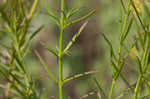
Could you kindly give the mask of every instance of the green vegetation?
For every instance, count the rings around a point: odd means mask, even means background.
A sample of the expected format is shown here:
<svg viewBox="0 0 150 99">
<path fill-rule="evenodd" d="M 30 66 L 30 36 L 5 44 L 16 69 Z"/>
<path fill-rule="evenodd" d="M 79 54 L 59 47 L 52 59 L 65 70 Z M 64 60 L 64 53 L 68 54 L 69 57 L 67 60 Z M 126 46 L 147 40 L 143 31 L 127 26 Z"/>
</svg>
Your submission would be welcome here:
<svg viewBox="0 0 150 99">
<path fill-rule="evenodd" d="M 93 15 L 98 16 L 99 8 L 94 8 L 90 11 L 85 8 L 79 8 L 79 1 L 58 0 L 54 1 L 45 0 L 1 0 L 0 3 L 0 72 L 0 98 L 5 99 L 49 99 L 50 96 L 53 99 L 77 99 L 75 98 L 83 99 L 150 99 L 150 81 L 149 77 L 150 75 L 149 71 L 150 59 L 150 10 L 149 6 L 150 4 L 148 0 L 143 1 L 137 0 L 121 0 L 110 3 L 111 1 L 106 2 L 105 0 L 100 1 L 105 5 L 101 8 L 109 7 L 111 4 L 113 7 L 101 12 L 100 17 L 94 17 L 99 25 L 102 29 L 98 30 L 95 24 L 92 24 L 90 19 Z M 47 27 L 55 31 L 56 40 L 50 40 L 53 33 L 47 33 L 52 35 L 47 37 L 56 47 L 56 49 L 52 47 L 47 43 L 39 39 L 36 41 L 35 36 L 42 35 L 46 35 L 40 32 Z M 90 45 L 97 44 L 96 37 L 101 40 L 99 44 L 104 47 L 97 47 L 105 52 L 101 55 L 97 52 L 93 56 L 99 55 L 96 59 L 91 56 L 90 49 L 94 50 L 97 48 Z M 56 61 L 51 62 L 50 58 L 45 58 L 41 51 L 40 53 L 41 47 L 37 47 L 35 45 L 41 46 L 49 52 L 53 57 L 55 56 Z M 38 18 L 40 15 L 46 16 L 50 22 L 43 18 L 41 18 L 42 21 L 46 20 L 48 24 L 38 22 Z M 96 1 L 86 1 L 88 4 L 97 3 Z M 77 32 L 72 35 L 71 39 L 69 38 L 70 32 Z M 39 28 L 31 29 L 35 26 L 37 21 Z M 95 65 L 91 68 L 87 67 L 83 68 L 86 65 Z M 45 72 L 40 71 L 42 64 L 43 68 Z M 120 7 L 119 11 L 112 8 L 116 6 L 116 9 Z M 82 37 L 81 33 L 86 31 L 86 33 Z M 81 49 L 80 45 L 84 45 L 85 48 Z M 75 49 L 71 54 L 71 48 Z M 91 64 L 89 60 L 95 61 Z M 60 2 L 60 6 L 57 6 L 58 2 Z M 101 19 L 101 23 L 96 20 Z M 94 35 L 94 31 L 99 32 Z M 109 56 L 104 54 L 109 52 Z M 32 57 L 35 53 L 36 58 Z M 109 11 L 111 16 L 107 15 Z M 83 53 L 84 59 L 81 59 Z M 116 19 L 119 23 L 115 23 Z M 81 54 L 79 50 L 83 50 Z M 53 64 L 50 68 L 49 64 Z M 73 76 L 69 76 L 70 72 Z M 84 57 L 84 52 L 87 52 Z M 84 43 L 81 41 L 85 39 Z M 38 42 L 41 44 L 34 44 Z M 74 84 L 69 82 L 76 82 Z M 79 39 L 80 35 L 82 40 Z M 87 94 L 84 93 L 88 90 Z M 94 38 L 91 38 L 93 34 Z M 47 73 L 47 76 L 43 75 Z"/>
</svg>

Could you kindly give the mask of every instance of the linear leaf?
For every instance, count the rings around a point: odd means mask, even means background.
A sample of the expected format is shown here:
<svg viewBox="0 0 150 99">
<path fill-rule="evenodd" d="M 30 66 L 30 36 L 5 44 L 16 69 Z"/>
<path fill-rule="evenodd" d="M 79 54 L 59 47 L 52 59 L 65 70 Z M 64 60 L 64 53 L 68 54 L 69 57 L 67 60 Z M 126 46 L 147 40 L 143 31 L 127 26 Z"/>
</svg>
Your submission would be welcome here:
<svg viewBox="0 0 150 99">
<path fill-rule="evenodd" d="M 103 94 L 104 98 L 105 99 L 107 99 L 107 97 L 104 91 L 98 82 L 96 78 L 93 79 L 96 85 L 99 90 L 99 92 Z"/>
<path fill-rule="evenodd" d="M 93 94 L 97 94 L 97 92 L 95 91 L 91 91 L 87 93 L 79 98 L 80 99 L 86 99 L 90 96 L 95 95 Z"/>
<path fill-rule="evenodd" d="M 26 46 L 23 46 L 25 47 L 21 49 L 24 49 L 23 57 L 25 57 L 30 51 L 30 49 L 32 45 L 32 40 L 30 40 Z"/>
<path fill-rule="evenodd" d="M 67 20 L 68 19 L 72 16 L 78 11 L 79 11 L 79 8 L 73 8 L 69 11 L 68 12 L 66 15 Z"/>
<path fill-rule="evenodd" d="M 8 75 L 6 74 L 1 70 L 0 69 L 0 74 L 4 76 L 3 77 L 7 80 L 10 81 Z"/>
<path fill-rule="evenodd" d="M 124 4 L 123 0 L 120 0 L 122 6 L 125 13 L 127 12 Z"/>
<path fill-rule="evenodd" d="M 91 71 L 90 71 L 79 74 L 69 77 L 64 80 L 64 83 L 66 83 L 70 81 L 84 76 L 97 73 L 98 72 L 100 71 L 96 70 L 93 70 Z"/>
<path fill-rule="evenodd" d="M 71 22 L 67 24 L 66 24 L 65 28 L 73 24 L 76 24 L 77 23 L 85 20 L 91 16 L 96 13 L 96 9 L 92 10 L 91 12 L 84 16 L 78 19 L 74 20 Z"/>
<path fill-rule="evenodd" d="M 51 69 L 50 70 L 48 66 L 43 59 L 41 57 L 37 51 L 35 51 L 36 56 L 38 57 L 42 65 L 47 72 L 50 78 L 57 84 L 58 82 L 56 78 L 52 72 Z"/>
<path fill-rule="evenodd" d="M 113 67 L 115 70 L 113 76 L 115 76 L 118 71 L 119 73 L 119 70 L 114 61 L 112 58 L 114 57 L 115 61 L 117 61 L 117 59 L 114 53 L 112 45 L 108 38 L 103 34 L 102 35 L 108 44 L 110 48 L 111 58 L 111 63 Z M 122 74 L 120 71 L 120 75 L 122 79 L 125 83 L 131 90 L 133 93 L 133 90 L 129 83 Z M 129 55 L 124 55 L 127 57 Z"/>
<path fill-rule="evenodd" d="M 15 59 L 18 65 L 22 70 L 25 74 L 26 72 L 25 67 L 23 63 L 21 62 L 17 56 L 14 56 Z"/>
<path fill-rule="evenodd" d="M 130 30 L 133 23 L 133 17 L 130 21 L 126 31 L 122 36 L 122 40 L 123 42 L 126 38 Z"/>
<path fill-rule="evenodd" d="M 139 14 L 136 8 L 134 2 L 133 4 L 133 0 L 130 0 L 131 4 L 134 9 L 139 21 L 140 21 L 140 23 L 145 33 L 147 33 L 147 31 L 144 24 L 143 23 L 142 19 L 141 19 Z"/>
<path fill-rule="evenodd" d="M 11 73 L 9 73 L 18 84 L 24 88 L 26 88 L 26 85 L 19 80 L 15 75 L 10 72 Z"/>
<path fill-rule="evenodd" d="M 109 46 L 110 48 L 111 57 L 113 58 L 114 56 L 115 60 L 117 60 L 117 59 L 114 52 L 113 47 L 110 40 L 106 37 L 104 33 L 102 33 L 102 35 Z"/>
<path fill-rule="evenodd" d="M 48 14 L 53 21 L 58 25 L 61 24 L 59 22 L 59 18 L 57 18 L 57 17 L 53 12 L 48 6 L 48 4 L 47 6 L 48 2 L 46 2 L 46 0 L 45 1 L 45 6 L 46 10 L 47 8 Z"/>
<path fill-rule="evenodd" d="M 0 62 L 0 67 L 2 67 L 6 69 L 7 70 L 9 70 L 9 66 L 7 66 L 7 65 Z"/>
<path fill-rule="evenodd" d="M 43 25 L 39 27 L 36 31 L 31 34 L 33 35 L 30 35 L 29 39 L 26 41 L 22 48 L 23 50 L 24 48 L 24 53 L 23 57 L 27 55 L 27 53 L 31 50 L 29 50 L 31 47 L 31 43 L 33 39 L 37 34 L 38 33 L 44 28 L 44 25 Z"/>
<path fill-rule="evenodd" d="M 65 55 L 66 54 L 72 45 L 80 35 L 83 30 L 87 24 L 88 22 L 87 20 L 80 28 L 78 32 L 74 35 L 72 39 L 68 44 L 64 50 Z"/>
<path fill-rule="evenodd" d="M 36 35 L 38 33 L 44 28 L 44 25 L 41 26 L 34 32 L 32 34 L 29 38 L 29 40 L 32 40 Z"/>
<path fill-rule="evenodd" d="M 15 90 L 22 96 L 26 99 L 27 98 L 25 93 L 20 90 L 16 85 L 12 84 L 11 88 L 13 88 Z"/>
<path fill-rule="evenodd" d="M 50 52 L 56 56 L 57 57 L 58 57 L 58 53 L 57 50 L 54 49 L 50 47 L 46 44 L 42 42 L 41 43 L 44 47 L 45 48 Z"/>
<path fill-rule="evenodd" d="M 48 14 L 53 21 L 56 22 L 57 25 L 59 25 L 59 19 L 51 12 L 49 11 L 51 10 L 48 10 Z"/>
</svg>

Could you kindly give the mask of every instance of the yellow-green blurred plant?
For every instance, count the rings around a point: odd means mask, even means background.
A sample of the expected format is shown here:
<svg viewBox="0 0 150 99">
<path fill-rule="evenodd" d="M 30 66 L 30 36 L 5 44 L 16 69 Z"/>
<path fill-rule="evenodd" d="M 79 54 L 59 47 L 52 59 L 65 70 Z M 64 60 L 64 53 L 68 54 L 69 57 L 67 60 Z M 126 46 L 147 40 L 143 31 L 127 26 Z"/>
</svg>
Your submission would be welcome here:
<svg viewBox="0 0 150 99">
<path fill-rule="evenodd" d="M 4 98 L 2 99 L 39 99 L 38 96 L 38 94 L 36 90 L 34 85 L 34 81 L 32 81 L 32 78 L 30 74 L 27 69 L 26 65 L 24 61 L 25 56 L 27 55 L 31 46 L 31 41 L 32 43 L 33 38 L 38 32 L 42 28 L 40 28 L 36 31 L 32 33 L 28 34 L 28 31 L 30 23 L 34 15 L 40 0 L 34 0 L 32 5 L 29 7 L 26 4 L 24 0 L 3 0 L 3 2 L 0 7 L 0 16 L 1 26 L 0 30 L 3 34 L 10 42 L 9 43 L 1 42 L 0 44 L 2 48 L 6 50 L 6 53 L 2 53 L 3 55 L 7 57 L 7 59 L 3 59 L 6 61 L 0 61 L 0 73 L 4 78 L 6 81 L 6 83 L 1 83 L 1 87 L 2 85 L 4 89 Z M 27 10 L 28 7 L 30 10 Z"/>
</svg>

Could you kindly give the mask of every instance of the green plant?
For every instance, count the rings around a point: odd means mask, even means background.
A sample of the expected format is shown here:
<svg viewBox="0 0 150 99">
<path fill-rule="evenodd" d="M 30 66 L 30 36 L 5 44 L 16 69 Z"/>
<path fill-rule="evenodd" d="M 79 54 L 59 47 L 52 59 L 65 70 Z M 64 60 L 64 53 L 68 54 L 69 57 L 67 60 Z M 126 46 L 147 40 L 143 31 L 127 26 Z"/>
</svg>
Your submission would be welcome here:
<svg viewBox="0 0 150 99">
<path fill-rule="evenodd" d="M 142 99 L 142 98 L 147 99 L 149 96 L 150 89 L 149 85 L 149 81 L 147 77 L 149 76 L 148 68 L 149 64 L 149 54 L 150 46 L 149 41 L 150 43 L 150 37 L 149 33 L 150 33 L 149 23 L 150 17 L 150 13 L 144 1 L 134 0 L 136 1 L 128 0 L 128 5 L 126 8 L 126 2 L 122 0 L 120 0 L 122 5 L 123 11 L 125 16 L 123 16 L 123 20 L 121 20 L 122 24 L 119 43 L 119 48 L 117 54 L 117 56 L 114 50 L 113 45 L 109 39 L 104 35 L 106 34 L 102 34 L 104 38 L 108 44 L 110 48 L 110 54 L 111 58 L 110 58 L 112 69 L 112 83 L 109 95 L 109 99 L 113 99 L 114 87 L 115 89 L 116 82 L 120 76 L 123 81 L 128 87 L 128 89 L 119 96 L 118 95 L 117 99 L 121 99 L 127 91 L 131 91 L 133 95 L 132 98 L 133 99 Z M 124 76 L 121 72 L 122 71 L 124 66 L 125 66 L 125 62 L 129 55 L 131 55 L 135 56 L 135 59 L 131 61 L 136 61 L 139 73 L 137 82 L 134 84 L 137 86 L 130 85 L 130 83 L 126 80 Z M 127 39 L 131 29 L 132 29 L 132 25 L 134 21 L 134 25 L 138 28 L 136 28 L 137 31 L 136 38 L 130 48 L 126 51 L 126 45 L 125 40 Z M 95 81 L 97 85 L 98 85 L 99 89 L 104 95 L 105 97 L 103 98 L 106 98 L 106 96 L 104 93 L 104 92 L 96 80 Z M 143 91 L 140 89 L 141 85 L 142 83 L 145 87 L 145 89 Z M 142 6 L 142 8 L 139 6 L 134 4 L 138 3 L 136 2 L 140 2 Z M 143 29 L 144 33 L 145 34 L 140 33 Z M 140 96 L 143 93 L 141 92 L 144 92 L 141 98 Z M 132 51 L 134 48 L 134 52 Z M 141 28 L 142 26 L 142 30 Z"/>
<path fill-rule="evenodd" d="M 117 99 L 122 99 L 126 95 L 132 99 L 149 99 L 150 95 L 150 82 L 149 78 L 150 74 L 149 72 L 150 58 L 150 8 L 146 5 L 147 0 L 143 1 L 137 0 L 120 0 L 121 8 L 120 26 L 121 28 L 118 42 L 119 42 L 118 49 L 114 48 L 114 44 L 105 33 L 100 33 L 108 45 L 110 54 L 111 72 L 112 79 L 111 86 L 109 92 L 103 89 L 108 86 L 101 86 L 96 77 L 93 80 L 98 90 L 91 91 L 80 97 L 80 99 L 85 99 L 95 94 L 100 99 Z M 29 29 L 31 21 L 37 9 L 40 0 L 27 0 L 29 1 L 21 0 L 2 0 L 0 3 L 0 41 L 0 50 L 2 49 L 6 52 L 0 52 L 0 75 L 1 79 L 0 86 L 2 89 L 4 95 L 3 99 L 46 99 L 48 95 L 48 92 L 38 91 L 35 85 L 35 80 L 32 79 L 32 76 L 28 69 L 25 58 L 30 50 L 33 39 L 37 34 L 44 26 L 39 27 L 36 31 L 30 33 Z M 59 92 L 59 99 L 70 99 L 70 97 L 64 95 L 64 85 L 69 82 L 75 79 L 89 75 L 100 72 L 96 70 L 89 71 L 79 74 L 70 77 L 64 78 L 63 72 L 64 68 L 64 56 L 68 57 L 69 51 L 78 38 L 85 28 L 89 21 L 84 21 L 96 13 L 95 9 L 90 12 L 86 15 L 77 19 L 73 19 L 72 16 L 76 15 L 79 10 L 78 8 L 73 8 L 68 11 L 66 8 L 67 4 L 65 0 L 60 0 L 61 4 L 59 14 L 58 16 L 52 11 L 47 2 L 45 6 L 47 11 L 50 18 L 55 22 L 59 29 L 59 44 L 57 49 L 52 48 L 48 45 L 42 42 L 41 44 L 51 53 L 57 58 L 58 70 L 58 77 L 52 73 L 52 71 L 44 60 L 36 50 L 35 52 L 41 63 L 43 67 L 47 72 L 50 79 L 57 85 Z M 77 33 L 72 37 L 71 41 L 69 41 L 67 45 L 63 45 L 65 40 L 64 37 L 67 28 L 69 28 L 74 24 L 78 23 L 83 22 Z M 137 74 L 137 80 L 131 84 L 128 80 L 123 72 L 125 66 L 126 66 L 128 62 L 134 63 L 132 67 Z M 115 88 L 118 84 L 119 77 L 123 81 L 127 88 L 124 91 L 120 92 L 119 96 L 115 97 Z M 3 38 L 6 39 L 7 43 L 3 41 Z M 130 35 L 135 32 L 135 36 Z M 129 39 L 132 39 L 132 41 L 128 42 Z M 31 10 L 27 10 L 28 7 Z"/>
<path fill-rule="evenodd" d="M 90 13 L 78 19 L 74 20 L 73 20 L 70 22 L 69 20 L 73 14 L 77 12 L 79 10 L 77 9 L 71 9 L 70 11 L 66 12 L 65 9 L 65 2 L 66 2 L 65 0 L 61 0 L 61 7 L 60 14 L 60 18 L 59 18 L 55 15 L 54 14 L 51 10 L 48 10 L 48 12 L 49 16 L 55 21 L 58 26 L 60 31 L 59 36 L 59 48 L 60 49 L 56 50 L 50 47 L 46 44 L 43 44 L 46 49 L 47 47 L 48 51 L 49 51 L 57 57 L 58 61 L 59 68 L 58 73 L 59 73 L 59 77 L 58 81 L 57 79 L 48 67 L 47 65 L 36 51 L 36 54 L 39 58 L 45 69 L 48 73 L 50 78 L 58 85 L 59 89 L 59 99 L 64 99 L 63 92 L 63 88 L 64 84 L 72 80 L 86 75 L 95 73 L 96 71 L 84 72 L 86 73 L 76 75 L 72 77 L 66 78 L 64 80 L 63 73 L 63 56 L 66 54 L 68 54 L 69 50 L 72 45 L 76 40 L 87 24 L 88 23 L 87 21 L 85 22 L 84 23 L 80 28 L 78 32 L 74 35 L 72 39 L 64 49 L 64 45 L 63 43 L 64 39 L 64 36 L 65 28 L 67 28 L 72 25 L 87 19 L 88 18 L 96 12 L 96 10 L 91 11 Z M 48 9 L 48 7 L 46 8 Z"/>
<path fill-rule="evenodd" d="M 12 99 L 11 96 L 13 96 L 13 98 L 34 99 L 38 99 L 38 95 L 35 89 L 34 85 L 34 81 L 32 81 L 32 78 L 30 74 L 27 69 L 26 65 L 24 61 L 25 56 L 27 55 L 31 46 L 31 41 L 32 43 L 33 38 L 41 28 L 34 32 L 35 33 L 28 34 L 28 31 L 30 23 L 34 15 L 38 5 L 39 1 L 40 0 L 34 0 L 34 1 L 29 11 L 26 10 L 27 4 L 26 6 L 23 0 L 5 0 L 1 6 L 0 11 L 2 21 L 1 22 L 1 32 L 5 34 L 4 37 L 8 38 L 9 41 L 11 41 L 5 44 L 3 41 L 0 45 L 3 48 L 8 52 L 5 53 L 8 53 L 8 57 L 4 54 L 8 59 L 7 58 L 6 62 L 0 61 L 0 74 L 4 77 L 6 81 L 6 85 L 4 84 L 2 85 L 4 89 L 4 99 Z"/>
</svg>

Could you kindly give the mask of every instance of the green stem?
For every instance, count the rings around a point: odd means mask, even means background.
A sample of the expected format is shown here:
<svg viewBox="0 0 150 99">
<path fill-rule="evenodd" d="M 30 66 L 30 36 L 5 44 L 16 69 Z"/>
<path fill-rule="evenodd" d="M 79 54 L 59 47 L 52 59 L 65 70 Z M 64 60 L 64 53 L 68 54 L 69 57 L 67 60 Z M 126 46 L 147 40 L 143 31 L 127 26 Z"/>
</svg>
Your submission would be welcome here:
<svg viewBox="0 0 150 99">
<path fill-rule="evenodd" d="M 63 62 L 62 58 L 63 60 L 63 29 L 61 28 L 60 36 L 59 43 L 59 58 L 58 56 L 59 61 L 58 59 L 59 65 L 59 95 L 60 99 L 63 99 L 63 87 L 62 89 L 63 85 L 63 65 L 62 60 Z"/>
<path fill-rule="evenodd" d="M 116 81 L 118 78 L 121 72 L 124 65 L 124 63 L 121 63 L 121 56 L 123 45 L 123 43 L 125 39 L 127 34 L 126 35 L 127 32 L 126 31 L 128 24 L 127 23 L 129 19 L 130 13 L 130 3 L 132 2 L 129 2 L 126 15 L 124 21 L 123 26 L 120 37 L 120 45 L 118 53 L 118 56 L 117 67 L 121 66 L 120 67 L 119 71 L 117 71 L 117 74 L 116 72 L 114 79 L 113 77 L 113 82 L 112 83 L 110 92 L 109 97 L 109 99 L 112 99 L 112 95 L 113 95 L 114 88 Z"/>
<path fill-rule="evenodd" d="M 64 9 L 65 1 L 63 0 L 61 0 L 61 13 L 60 26 L 60 30 L 59 45 L 59 53 L 58 57 L 59 71 L 59 84 L 58 82 L 59 86 L 59 99 L 63 99 L 63 41 L 64 27 L 64 19 L 65 21 L 64 17 L 65 19 L 64 14 Z"/>
<path fill-rule="evenodd" d="M 140 75 L 137 82 L 136 87 L 134 92 L 133 99 L 137 99 L 139 90 L 141 83 L 142 79 L 142 75 Z"/>
<path fill-rule="evenodd" d="M 112 96 L 113 94 L 116 81 L 114 80 L 113 79 L 111 89 L 109 95 L 109 99 L 112 99 Z"/>
<path fill-rule="evenodd" d="M 143 73 L 145 73 L 146 71 L 145 67 L 146 67 L 147 64 L 146 62 L 147 62 L 148 54 L 149 53 L 150 44 L 149 44 L 150 38 L 149 38 L 150 37 L 149 34 L 147 35 L 147 40 L 146 39 L 145 50 L 144 49 L 143 56 L 142 56 L 141 65 L 142 65 L 142 72 L 138 78 L 138 80 L 136 85 L 136 87 L 134 91 L 133 99 L 137 99 L 138 96 L 139 90 L 142 80 Z M 147 32 L 148 33 L 148 32 Z"/>
<path fill-rule="evenodd" d="M 35 13 L 38 6 L 38 2 L 39 4 L 40 0 L 34 0 L 34 2 L 30 11 L 29 15 L 27 16 L 27 20 L 25 21 L 30 22 Z"/>
</svg>

